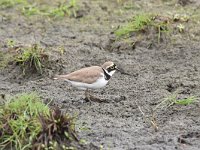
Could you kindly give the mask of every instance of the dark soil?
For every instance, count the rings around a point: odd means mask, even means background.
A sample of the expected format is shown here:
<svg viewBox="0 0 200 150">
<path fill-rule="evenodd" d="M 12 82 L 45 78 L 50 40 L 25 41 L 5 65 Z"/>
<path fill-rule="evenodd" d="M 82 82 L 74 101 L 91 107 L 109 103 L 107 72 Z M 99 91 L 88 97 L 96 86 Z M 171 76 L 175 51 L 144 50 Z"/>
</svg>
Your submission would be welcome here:
<svg viewBox="0 0 200 150">
<path fill-rule="evenodd" d="M 4 53 L 9 52 L 5 41 L 11 39 L 22 45 L 30 45 L 36 43 L 47 49 L 50 56 L 50 62 L 46 67 L 43 75 L 31 72 L 24 77 L 19 66 L 11 64 L 5 68 L 0 70 L 0 93 L 11 95 L 22 92 L 38 91 L 47 102 L 53 100 L 52 105 L 56 105 L 60 107 L 65 111 L 78 116 L 77 121 L 77 130 L 80 137 L 93 144 L 104 149 L 117 150 L 165 150 L 163 149 L 172 150 L 196 150 L 200 149 L 200 103 L 198 102 L 187 106 L 179 105 L 175 105 L 160 111 L 156 114 L 156 120 L 158 128 L 157 133 L 148 120 L 147 122 L 138 107 L 139 106 L 147 116 L 151 116 L 151 110 L 164 98 L 168 97 L 174 93 L 178 93 L 178 98 L 183 98 L 194 96 L 199 100 L 200 94 L 200 52 L 199 37 L 200 25 L 198 20 L 195 25 L 189 22 L 186 26 L 186 33 L 181 34 L 181 37 L 177 35 L 175 40 L 164 39 L 159 44 L 155 42 L 151 48 L 148 47 L 150 40 L 145 38 L 133 47 L 122 41 L 116 41 L 113 32 L 117 27 L 125 22 L 142 9 L 147 9 L 144 11 L 161 12 L 166 15 L 168 11 L 176 12 L 175 5 L 191 15 L 191 11 L 198 11 L 199 4 L 198 0 L 185 4 L 183 0 L 184 6 L 180 5 L 181 1 L 165 3 L 162 1 L 150 1 L 142 2 L 140 1 L 132 2 L 134 7 L 125 9 L 125 5 L 123 1 L 99 1 L 85 0 L 80 2 L 79 18 L 65 17 L 61 19 L 51 19 L 39 16 L 24 17 L 17 10 L 10 8 L 0 10 L 0 51 Z M 100 65 L 108 60 L 112 60 L 128 74 L 115 73 L 107 86 L 103 89 L 94 91 L 94 95 L 106 100 L 101 103 L 96 102 L 88 103 L 84 101 L 84 92 L 73 88 L 68 84 L 62 81 L 52 80 L 52 78 L 55 74 L 68 73 L 86 66 L 96 65 Z M 64 48 L 64 55 L 59 52 L 59 48 Z M 84 126 L 88 130 L 83 130 Z M 153 42 L 157 40 L 152 39 Z"/>
</svg>

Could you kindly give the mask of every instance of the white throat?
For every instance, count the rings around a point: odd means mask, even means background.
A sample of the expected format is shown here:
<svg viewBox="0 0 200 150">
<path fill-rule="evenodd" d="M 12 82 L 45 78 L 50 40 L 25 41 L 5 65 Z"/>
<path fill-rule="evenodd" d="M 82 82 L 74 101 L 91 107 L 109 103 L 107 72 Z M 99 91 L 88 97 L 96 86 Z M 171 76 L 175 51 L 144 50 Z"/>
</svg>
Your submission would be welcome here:
<svg viewBox="0 0 200 150">
<path fill-rule="evenodd" d="M 114 74 L 116 70 L 114 70 L 110 72 L 109 72 L 106 70 L 105 70 L 107 74 L 109 74 L 111 76 Z"/>
</svg>

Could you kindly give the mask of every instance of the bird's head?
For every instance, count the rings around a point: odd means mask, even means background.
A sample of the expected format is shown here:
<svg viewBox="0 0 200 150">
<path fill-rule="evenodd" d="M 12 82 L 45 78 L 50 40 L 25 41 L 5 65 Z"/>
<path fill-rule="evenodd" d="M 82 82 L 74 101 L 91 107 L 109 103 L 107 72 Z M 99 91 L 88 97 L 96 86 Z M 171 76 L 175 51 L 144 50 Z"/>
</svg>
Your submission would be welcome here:
<svg viewBox="0 0 200 150">
<path fill-rule="evenodd" d="M 102 65 L 102 67 L 111 77 L 115 72 L 117 70 L 119 70 L 117 66 L 111 61 L 108 61 L 106 62 Z"/>
</svg>

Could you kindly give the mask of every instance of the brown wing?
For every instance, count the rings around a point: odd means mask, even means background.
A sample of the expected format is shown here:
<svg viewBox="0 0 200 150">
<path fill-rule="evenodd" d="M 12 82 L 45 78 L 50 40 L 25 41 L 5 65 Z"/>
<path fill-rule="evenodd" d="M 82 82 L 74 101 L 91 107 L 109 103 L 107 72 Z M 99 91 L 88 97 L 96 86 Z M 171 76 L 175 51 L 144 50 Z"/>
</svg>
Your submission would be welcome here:
<svg viewBox="0 0 200 150">
<path fill-rule="evenodd" d="M 103 71 L 101 67 L 97 66 L 93 66 L 91 67 L 83 68 L 81 69 L 66 75 L 59 75 L 54 78 L 55 79 L 61 79 L 65 80 L 66 79 L 72 81 L 82 82 L 90 84 L 96 81 L 98 78 L 104 76 L 100 73 L 103 73 Z"/>
</svg>

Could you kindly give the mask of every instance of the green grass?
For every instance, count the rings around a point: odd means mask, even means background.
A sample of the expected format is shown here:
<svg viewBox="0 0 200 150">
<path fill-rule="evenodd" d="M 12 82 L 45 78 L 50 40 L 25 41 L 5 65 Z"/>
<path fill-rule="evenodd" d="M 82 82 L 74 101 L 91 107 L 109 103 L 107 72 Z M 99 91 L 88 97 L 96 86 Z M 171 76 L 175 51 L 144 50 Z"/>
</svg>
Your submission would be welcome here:
<svg viewBox="0 0 200 150">
<path fill-rule="evenodd" d="M 17 53 L 15 61 L 22 66 L 23 74 L 26 74 L 26 70 L 34 69 L 41 74 L 42 74 L 43 70 L 43 63 L 48 59 L 48 55 L 44 52 L 46 51 L 38 45 L 36 44 L 33 45 L 29 47 L 25 47 L 18 50 L 18 55 Z"/>
<path fill-rule="evenodd" d="M 167 18 L 163 19 L 163 17 L 158 15 L 153 14 L 149 14 L 141 13 L 133 17 L 133 19 L 115 31 L 115 34 L 119 39 L 123 38 L 127 38 L 132 37 L 134 32 L 135 33 L 134 36 L 141 37 L 141 35 L 144 36 L 148 37 L 149 36 L 144 34 L 149 34 L 153 33 L 157 36 L 157 40 L 159 44 L 161 40 L 161 34 L 164 33 L 169 33 L 171 30 L 170 23 L 171 19 L 169 18 Z M 136 38 L 139 39 L 141 38 Z M 154 38 L 153 36 L 152 38 Z"/>
<path fill-rule="evenodd" d="M 71 142 L 79 142 L 75 134 L 75 127 L 74 118 L 67 114 L 64 114 L 57 108 L 50 109 L 47 105 L 42 102 L 39 96 L 35 93 L 22 93 L 24 94 L 17 95 L 8 99 L 4 101 L 4 103 L 0 105 L 0 149 L 15 149 L 19 150 L 32 149 L 59 149 L 63 147 L 66 149 L 76 149 L 71 144 Z"/>
<path fill-rule="evenodd" d="M 48 106 L 47 106 L 41 102 L 40 98 L 36 93 L 32 93 L 28 94 L 24 93 L 16 96 L 7 101 L 4 106 L 4 111 L 7 113 L 17 113 L 19 115 L 25 115 L 24 112 L 24 108 L 26 113 L 27 114 L 35 117 L 37 116 L 41 113 L 47 115 L 49 114 L 49 110 Z"/>
<path fill-rule="evenodd" d="M 11 8 L 17 5 L 21 5 L 19 4 L 23 5 L 26 5 L 27 4 L 27 0 L 1 0 L 0 3 L 0 8 Z"/>
<path fill-rule="evenodd" d="M 172 95 L 166 98 L 157 105 L 154 109 L 155 110 L 159 109 L 161 110 L 165 108 L 168 108 L 174 105 L 189 105 L 195 103 L 197 100 L 197 98 L 193 96 L 183 99 L 178 99 L 176 94 L 172 94 Z"/>
<path fill-rule="evenodd" d="M 21 13 L 25 16 L 31 16 L 35 15 L 46 16 L 54 18 L 62 18 L 66 16 L 72 16 L 76 17 L 76 12 L 78 9 L 78 7 L 77 0 L 73 0 L 65 1 L 60 0 L 60 2 L 59 3 L 55 3 L 55 2 L 51 4 L 47 1 L 44 1 L 43 4 L 39 4 L 38 1 L 18 0 L 1 0 L 0 3 L 0 8 L 12 8 L 17 6 L 18 9 L 17 10 L 21 11 Z"/>
<path fill-rule="evenodd" d="M 177 13 L 165 16 L 167 15 L 154 14 L 148 13 L 149 14 L 143 13 L 139 13 L 126 23 L 120 27 L 114 32 L 117 40 L 126 39 L 137 40 L 130 43 L 134 43 L 142 41 L 140 40 L 148 41 L 149 39 L 150 45 L 157 42 L 158 44 L 162 41 L 168 41 L 165 43 L 173 42 L 173 38 L 177 38 L 177 34 L 178 35 L 185 40 L 185 36 L 186 38 L 188 34 L 183 34 L 189 31 L 188 29 L 191 24 L 194 24 L 194 20 L 191 19 L 191 16 L 184 14 L 175 14 Z"/>
<path fill-rule="evenodd" d="M 60 6 L 53 8 L 49 9 L 47 15 L 54 18 L 60 18 L 66 16 L 72 16 L 76 17 L 76 12 L 78 9 L 77 0 L 71 0 L 67 3 L 62 3 L 58 5 Z"/>
<path fill-rule="evenodd" d="M 33 5 L 28 5 L 24 7 L 21 9 L 22 14 L 26 16 L 29 16 L 38 15 L 42 14 L 40 9 L 37 7 Z"/>
<path fill-rule="evenodd" d="M 7 42 L 5 51 L 0 51 L 0 68 L 8 68 L 9 64 L 11 65 L 15 65 L 20 66 L 23 75 L 27 75 L 29 73 L 36 73 L 43 74 L 46 66 L 48 65 L 49 61 L 49 54 L 46 49 L 42 48 L 40 45 L 36 44 L 29 45 L 25 46 L 17 44 L 17 42 L 13 40 L 9 39 Z"/>
<path fill-rule="evenodd" d="M 152 24 L 152 15 L 146 14 L 141 14 L 137 15 L 134 17 L 132 21 L 131 21 L 126 25 L 125 25 L 117 30 L 115 33 L 118 37 L 127 36 L 133 32 L 136 32 L 144 30 L 146 27 Z"/>
<path fill-rule="evenodd" d="M 193 96 L 189 97 L 185 99 L 178 99 L 174 101 L 174 104 L 184 105 L 188 105 L 192 104 L 197 101 L 197 98 Z"/>
<path fill-rule="evenodd" d="M 4 67 L 8 66 L 9 62 L 15 63 L 21 66 L 23 74 L 25 75 L 27 71 L 33 70 L 33 71 L 37 70 L 36 71 L 41 74 L 43 73 L 43 66 L 46 61 L 47 63 L 48 57 L 48 55 L 45 50 L 38 45 L 39 44 L 34 44 L 30 46 L 18 46 L 16 43 L 16 41 L 9 39 L 8 41 L 7 39 L 7 44 L 6 44 L 8 48 L 5 52 L 0 52 L 0 67 L 2 68 L 6 68 Z"/>
<path fill-rule="evenodd" d="M 15 40 L 9 39 L 7 41 L 7 46 L 11 48 L 14 48 L 16 44 L 16 42 L 14 41 Z"/>
<path fill-rule="evenodd" d="M 181 107 L 183 105 L 187 106 L 195 103 L 198 102 L 196 97 L 192 96 L 182 99 L 178 99 L 178 95 L 175 93 L 165 98 L 160 102 L 153 108 L 148 109 L 143 106 L 143 109 L 139 106 L 137 102 L 136 103 L 137 106 L 139 110 L 143 116 L 146 122 L 149 122 L 152 126 L 157 133 L 158 129 L 158 125 L 157 118 L 158 120 L 159 111 L 164 111 L 162 110 L 168 111 L 172 106 L 176 105 L 177 107 Z M 150 115 L 145 115 L 148 114 L 144 111 L 149 111 Z"/>
<path fill-rule="evenodd" d="M 68 16 L 70 16 L 71 12 L 68 7 L 67 5 L 63 4 L 62 4 L 56 8 L 50 9 L 48 15 L 48 16 L 52 17 L 57 18 L 63 17 L 67 15 Z"/>
<path fill-rule="evenodd" d="M 6 101 L 4 105 L 0 106 L 0 130 L 2 135 L 0 137 L 0 147 L 3 148 L 9 146 L 7 145 L 11 145 L 11 147 L 16 147 L 14 148 L 22 150 L 20 149 L 30 148 L 32 143 L 31 143 L 33 138 L 34 139 L 41 129 L 41 124 L 37 121 L 36 121 L 40 113 L 41 114 L 48 117 L 49 113 L 49 109 L 47 105 L 43 104 L 40 100 L 39 96 L 35 93 L 27 94 L 23 93 L 25 94 L 18 95 Z"/>
</svg>

